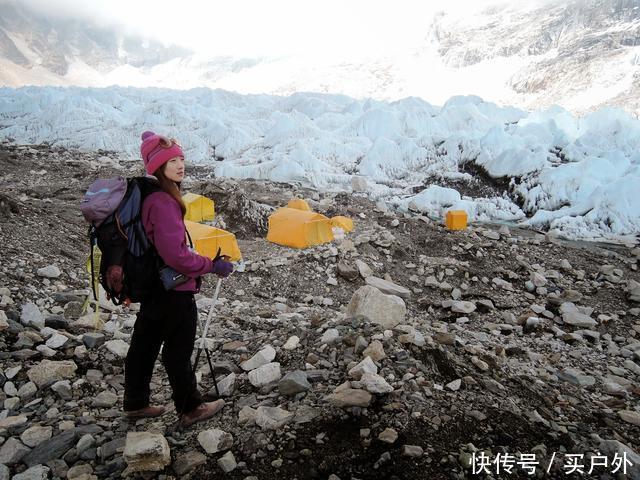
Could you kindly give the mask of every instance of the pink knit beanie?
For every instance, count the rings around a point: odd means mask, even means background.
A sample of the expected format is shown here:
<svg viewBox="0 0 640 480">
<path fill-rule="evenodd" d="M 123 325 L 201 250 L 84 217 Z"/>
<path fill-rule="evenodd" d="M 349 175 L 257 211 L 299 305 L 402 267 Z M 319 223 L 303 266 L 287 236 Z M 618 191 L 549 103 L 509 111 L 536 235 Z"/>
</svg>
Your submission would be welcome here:
<svg viewBox="0 0 640 480">
<path fill-rule="evenodd" d="M 165 163 L 175 157 L 184 157 L 182 149 L 178 144 L 162 136 L 158 135 L 151 131 L 146 131 L 141 134 L 142 142 L 140 149 L 146 172 L 151 175 L 160 167 Z"/>
</svg>

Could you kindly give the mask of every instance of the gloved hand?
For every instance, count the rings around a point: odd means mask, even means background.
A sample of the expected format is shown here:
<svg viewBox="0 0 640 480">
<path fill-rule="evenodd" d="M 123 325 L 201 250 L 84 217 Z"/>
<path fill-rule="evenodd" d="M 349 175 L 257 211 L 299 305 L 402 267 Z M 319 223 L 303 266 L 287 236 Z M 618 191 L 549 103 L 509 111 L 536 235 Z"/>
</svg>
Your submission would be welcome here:
<svg viewBox="0 0 640 480">
<path fill-rule="evenodd" d="M 225 278 L 231 274 L 234 268 L 233 264 L 225 259 L 225 257 L 219 257 L 213 260 L 213 264 L 211 272 L 221 277 Z"/>
</svg>

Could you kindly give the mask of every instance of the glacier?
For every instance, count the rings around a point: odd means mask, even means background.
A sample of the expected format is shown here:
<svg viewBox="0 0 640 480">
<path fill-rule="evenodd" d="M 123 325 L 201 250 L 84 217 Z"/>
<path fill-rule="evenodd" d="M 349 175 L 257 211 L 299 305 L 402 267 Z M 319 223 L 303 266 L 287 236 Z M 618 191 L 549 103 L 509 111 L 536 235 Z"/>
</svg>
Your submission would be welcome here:
<svg viewBox="0 0 640 480">
<path fill-rule="evenodd" d="M 472 222 L 509 222 L 547 231 L 565 238 L 633 242 L 640 231 L 640 198 L 635 191 L 640 179 L 640 121 L 621 109 L 606 107 L 578 118 L 559 106 L 530 112 L 518 108 L 499 106 L 475 96 L 456 96 L 437 107 L 415 96 L 392 102 L 352 98 L 340 94 L 297 93 L 287 96 L 240 94 L 218 89 L 199 88 L 188 90 L 122 87 L 94 88 L 66 87 L 25 87 L 16 89 L 0 87 L 0 137 L 22 144 L 46 143 L 71 148 L 111 151 L 124 160 L 138 161 L 141 131 L 150 130 L 180 139 L 188 163 L 212 166 L 216 176 L 295 182 L 321 190 L 352 191 L 353 177 L 363 177 L 369 187 L 362 193 L 402 211 L 415 211 L 440 220 L 448 209 L 465 209 Z M 438 183 L 443 180 L 473 181 L 470 169 L 509 187 L 507 192 L 486 197 L 471 197 Z"/>
</svg>

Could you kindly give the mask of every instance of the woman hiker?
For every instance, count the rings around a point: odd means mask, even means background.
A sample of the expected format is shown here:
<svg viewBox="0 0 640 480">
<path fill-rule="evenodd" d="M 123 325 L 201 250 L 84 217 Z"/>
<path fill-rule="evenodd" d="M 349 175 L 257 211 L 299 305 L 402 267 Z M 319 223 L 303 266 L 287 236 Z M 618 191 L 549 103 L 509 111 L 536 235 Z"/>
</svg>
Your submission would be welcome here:
<svg viewBox="0 0 640 480">
<path fill-rule="evenodd" d="M 124 410 L 127 417 L 138 418 L 159 416 L 165 412 L 164 406 L 153 406 L 149 404 L 151 378 L 156 359 L 163 344 L 162 360 L 172 389 L 172 397 L 181 425 L 185 427 L 210 418 L 223 408 L 225 402 L 221 399 L 206 404 L 197 389 L 195 374 L 191 365 L 191 357 L 195 341 L 198 314 L 194 296 L 199 290 L 202 276 L 210 272 L 226 278 L 232 271 L 234 265 L 222 258 L 213 261 L 192 251 L 187 245 L 185 238 L 186 230 L 183 219 L 186 209 L 180 195 L 180 185 L 184 177 L 185 165 L 183 152 L 179 143 L 146 130 L 142 135 L 141 153 L 147 175 L 155 177 L 161 190 L 151 193 L 144 199 L 141 212 L 145 232 L 166 265 L 190 278 L 186 281 L 170 290 L 165 290 L 159 282 L 157 292 L 141 302 L 125 363 L 125 377 Z"/>
</svg>

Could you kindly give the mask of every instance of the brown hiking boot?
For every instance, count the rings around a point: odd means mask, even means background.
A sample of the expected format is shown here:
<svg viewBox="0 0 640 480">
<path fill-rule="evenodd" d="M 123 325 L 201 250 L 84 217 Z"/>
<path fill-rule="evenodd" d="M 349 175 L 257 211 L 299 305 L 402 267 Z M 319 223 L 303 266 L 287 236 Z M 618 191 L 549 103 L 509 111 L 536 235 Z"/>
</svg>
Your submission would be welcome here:
<svg viewBox="0 0 640 480">
<path fill-rule="evenodd" d="M 165 406 L 148 406 L 143 408 L 135 410 L 124 411 L 124 415 L 129 418 L 145 418 L 156 417 L 161 415 L 165 413 Z"/>
<path fill-rule="evenodd" d="M 188 427 L 197 422 L 203 421 L 211 418 L 224 407 L 225 403 L 223 399 L 220 399 L 213 402 L 203 403 L 191 411 L 180 416 L 180 423 L 182 427 Z"/>
</svg>

